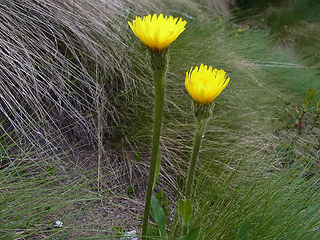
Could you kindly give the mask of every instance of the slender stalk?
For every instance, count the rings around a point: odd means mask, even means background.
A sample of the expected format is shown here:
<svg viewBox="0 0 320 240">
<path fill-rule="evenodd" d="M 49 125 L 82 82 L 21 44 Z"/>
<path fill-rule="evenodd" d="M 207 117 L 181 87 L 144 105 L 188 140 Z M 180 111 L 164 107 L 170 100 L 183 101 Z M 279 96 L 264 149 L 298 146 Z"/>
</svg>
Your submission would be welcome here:
<svg viewBox="0 0 320 240">
<path fill-rule="evenodd" d="M 196 166 L 196 164 L 201 143 L 202 137 L 206 123 L 207 119 L 205 118 L 198 118 L 197 121 L 197 126 L 193 142 L 193 147 L 192 151 L 191 160 L 188 171 L 187 178 L 185 196 L 186 199 L 191 199 L 192 195 L 192 188 L 193 182 Z M 188 226 L 184 224 L 183 229 L 183 235 L 186 235 Z"/>
<path fill-rule="evenodd" d="M 202 119 L 198 121 L 197 120 L 197 125 L 196 132 L 194 137 L 193 146 L 192 152 L 190 165 L 188 171 L 185 196 L 186 198 L 187 199 L 191 199 L 191 192 L 194 176 L 199 149 L 201 144 L 202 137 L 206 123 L 206 119 Z"/>
<path fill-rule="evenodd" d="M 146 235 L 147 233 L 148 221 L 149 217 L 149 213 L 151 202 L 152 190 L 154 178 L 155 176 L 156 164 L 159 148 L 160 136 L 162 124 L 163 109 L 164 101 L 164 75 L 165 71 L 163 70 L 154 70 L 155 90 L 155 104 L 154 123 L 153 130 L 152 149 L 150 166 L 149 171 L 146 196 L 145 201 L 145 205 L 143 221 L 142 234 L 142 238 L 143 240 L 147 239 Z"/>
</svg>

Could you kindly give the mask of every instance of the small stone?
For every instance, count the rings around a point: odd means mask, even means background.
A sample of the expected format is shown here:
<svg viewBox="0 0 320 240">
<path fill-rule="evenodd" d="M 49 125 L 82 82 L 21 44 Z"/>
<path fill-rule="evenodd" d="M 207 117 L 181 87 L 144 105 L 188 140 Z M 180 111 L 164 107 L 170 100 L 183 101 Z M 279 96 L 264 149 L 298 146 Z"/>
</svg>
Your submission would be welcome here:
<svg viewBox="0 0 320 240">
<path fill-rule="evenodd" d="M 134 230 L 132 231 L 131 231 L 124 233 L 123 237 L 119 239 L 122 240 L 138 240 L 136 233 L 136 231 Z"/>
<path fill-rule="evenodd" d="M 56 221 L 54 226 L 56 227 L 60 227 L 58 228 L 62 227 L 63 223 L 62 221 Z"/>
</svg>

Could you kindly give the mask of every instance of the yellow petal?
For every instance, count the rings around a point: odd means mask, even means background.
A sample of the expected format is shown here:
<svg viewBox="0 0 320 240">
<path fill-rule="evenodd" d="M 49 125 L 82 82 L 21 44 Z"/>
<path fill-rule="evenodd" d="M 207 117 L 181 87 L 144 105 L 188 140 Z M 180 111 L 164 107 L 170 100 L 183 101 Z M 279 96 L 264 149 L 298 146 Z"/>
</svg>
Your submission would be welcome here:
<svg viewBox="0 0 320 240">
<path fill-rule="evenodd" d="M 185 26 L 187 22 L 179 18 L 173 18 L 172 16 L 168 17 L 161 14 L 158 17 L 157 14 L 149 15 L 142 18 L 137 16 L 136 19 L 128 23 L 131 29 L 135 34 L 146 46 L 152 50 L 160 52 L 166 50 L 173 41 L 176 40 L 179 35 L 185 30 Z"/>
</svg>

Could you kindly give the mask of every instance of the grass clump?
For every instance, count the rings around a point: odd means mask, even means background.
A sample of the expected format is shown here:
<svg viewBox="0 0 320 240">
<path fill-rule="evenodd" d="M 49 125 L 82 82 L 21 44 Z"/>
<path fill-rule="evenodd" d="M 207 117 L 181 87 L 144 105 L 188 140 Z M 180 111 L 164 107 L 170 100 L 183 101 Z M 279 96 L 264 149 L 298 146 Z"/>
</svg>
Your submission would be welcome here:
<svg viewBox="0 0 320 240">
<path fill-rule="evenodd" d="M 128 13 L 122 5 L 108 4 L 102 2 L 90 3 L 79 2 L 75 4 L 69 3 L 40 1 L 36 3 L 32 1 L 2 1 L 0 10 L 2 18 L 1 33 L 1 69 L 3 75 L 1 111 L 7 122 L 5 130 L 10 126 L 25 135 L 29 135 L 29 139 L 41 139 L 35 133 L 40 132 L 42 137 L 46 138 L 50 136 L 50 130 L 64 132 L 69 131 L 75 139 L 84 144 L 102 141 L 101 136 L 110 137 L 112 126 L 119 122 L 122 114 L 120 109 L 127 105 L 122 103 L 129 100 L 136 83 L 130 69 L 129 56 L 134 56 L 135 49 L 129 47 L 128 36 L 125 27 L 119 27 Z M 35 126 L 33 122 L 38 122 L 40 126 Z M 33 131 L 25 132 L 32 127 Z M 47 125 L 46 131 L 43 125 Z"/>
<path fill-rule="evenodd" d="M 233 175 L 242 174 L 240 182 L 234 182 L 230 180 L 236 177 L 226 172 L 213 178 L 205 179 L 211 175 L 210 171 L 203 170 L 200 177 L 201 181 L 198 186 L 199 204 L 196 216 L 196 223 L 205 227 L 202 231 L 201 239 L 235 239 L 236 234 L 238 229 L 244 220 L 248 219 L 250 224 L 249 237 L 253 239 L 279 239 L 283 238 L 304 239 L 307 235 L 308 239 L 319 239 L 319 222 L 316 216 L 319 212 L 316 202 L 319 201 L 319 192 L 318 178 L 316 177 L 306 180 L 303 174 L 307 169 L 296 164 L 287 169 L 278 170 L 274 173 L 263 176 L 259 175 L 253 176 L 253 174 L 244 175 L 236 170 Z"/>
</svg>

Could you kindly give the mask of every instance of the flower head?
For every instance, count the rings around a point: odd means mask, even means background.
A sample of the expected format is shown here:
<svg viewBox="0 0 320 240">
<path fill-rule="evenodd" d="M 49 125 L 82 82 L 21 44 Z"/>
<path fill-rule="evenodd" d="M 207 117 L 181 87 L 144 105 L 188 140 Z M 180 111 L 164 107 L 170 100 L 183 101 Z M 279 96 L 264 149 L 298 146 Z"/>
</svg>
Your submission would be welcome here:
<svg viewBox="0 0 320 240">
<path fill-rule="evenodd" d="M 173 18 L 172 16 L 168 17 L 161 14 L 158 17 L 156 13 L 153 16 L 149 15 L 142 18 L 137 16 L 136 19 L 128 23 L 130 27 L 135 34 L 148 48 L 152 50 L 161 52 L 167 49 L 172 42 L 177 39 L 178 36 L 185 30 L 185 26 L 187 22 L 179 18 Z"/>
<path fill-rule="evenodd" d="M 213 69 L 210 65 L 209 69 L 206 65 L 201 64 L 201 66 L 199 67 L 192 68 L 186 73 L 185 86 L 188 92 L 195 102 L 202 105 L 206 105 L 211 103 L 221 92 L 224 88 L 228 85 L 230 78 L 226 78 L 226 72 L 223 70 Z"/>
</svg>

